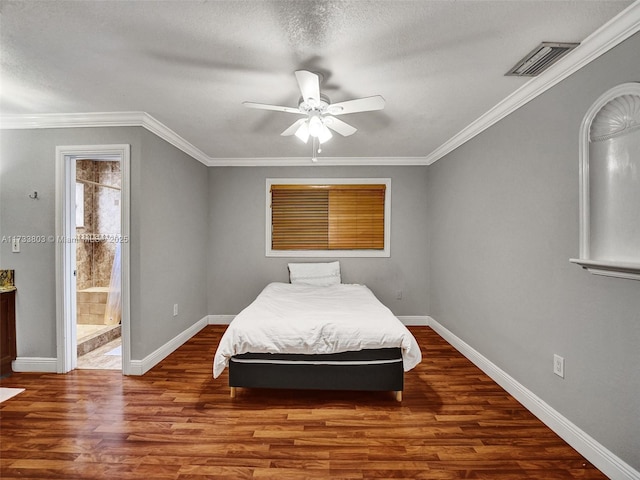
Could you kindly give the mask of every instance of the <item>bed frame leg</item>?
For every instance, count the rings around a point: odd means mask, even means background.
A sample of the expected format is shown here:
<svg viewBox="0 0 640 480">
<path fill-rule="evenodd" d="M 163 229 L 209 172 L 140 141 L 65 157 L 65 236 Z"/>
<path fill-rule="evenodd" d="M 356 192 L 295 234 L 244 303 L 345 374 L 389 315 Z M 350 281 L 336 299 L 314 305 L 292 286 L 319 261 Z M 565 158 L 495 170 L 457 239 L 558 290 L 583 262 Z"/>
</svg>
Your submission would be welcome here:
<svg viewBox="0 0 640 480">
<path fill-rule="evenodd" d="M 395 397 L 396 401 L 401 402 L 402 402 L 402 391 L 396 391 L 395 393 Z"/>
<path fill-rule="evenodd" d="M 230 398 L 236 398 L 236 387 L 232 386 L 230 388 Z"/>
</svg>

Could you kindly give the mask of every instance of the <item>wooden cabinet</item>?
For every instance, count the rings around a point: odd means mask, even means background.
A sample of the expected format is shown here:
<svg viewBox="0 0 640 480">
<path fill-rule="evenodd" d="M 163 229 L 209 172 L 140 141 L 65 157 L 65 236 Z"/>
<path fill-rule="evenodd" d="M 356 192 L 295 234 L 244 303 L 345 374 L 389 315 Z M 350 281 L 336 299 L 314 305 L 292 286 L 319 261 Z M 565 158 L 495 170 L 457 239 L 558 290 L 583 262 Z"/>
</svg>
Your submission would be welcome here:
<svg viewBox="0 0 640 480">
<path fill-rule="evenodd" d="M 15 303 L 15 291 L 0 292 L 0 376 L 4 376 L 12 373 L 12 361 L 16 359 L 17 351 L 16 353 Z"/>
</svg>

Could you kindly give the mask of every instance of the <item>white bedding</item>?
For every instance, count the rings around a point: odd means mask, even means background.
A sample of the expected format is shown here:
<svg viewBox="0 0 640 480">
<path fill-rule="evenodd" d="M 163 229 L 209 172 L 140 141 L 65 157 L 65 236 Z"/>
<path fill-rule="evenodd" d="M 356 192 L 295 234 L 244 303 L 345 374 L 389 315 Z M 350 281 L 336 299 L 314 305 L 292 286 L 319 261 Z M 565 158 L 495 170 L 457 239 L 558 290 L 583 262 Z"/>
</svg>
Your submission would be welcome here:
<svg viewBox="0 0 640 480">
<path fill-rule="evenodd" d="M 246 353 L 278 353 L 323 354 L 367 349 L 401 347 L 404 371 L 410 370 L 421 361 L 421 350 L 412 334 L 373 294 L 365 285 L 343 284 L 328 286 L 316 286 L 280 283 L 270 283 L 253 302 L 235 317 L 222 337 L 214 358 L 213 374 L 216 379 L 227 366 L 231 356 Z"/>
</svg>

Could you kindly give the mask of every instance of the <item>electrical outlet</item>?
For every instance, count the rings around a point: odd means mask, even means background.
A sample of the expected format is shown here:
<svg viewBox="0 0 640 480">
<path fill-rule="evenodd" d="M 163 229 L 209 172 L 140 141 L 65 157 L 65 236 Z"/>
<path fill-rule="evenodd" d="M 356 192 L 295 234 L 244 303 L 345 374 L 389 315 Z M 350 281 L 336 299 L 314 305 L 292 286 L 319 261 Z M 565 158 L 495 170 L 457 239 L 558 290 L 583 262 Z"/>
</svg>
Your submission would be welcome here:
<svg viewBox="0 0 640 480">
<path fill-rule="evenodd" d="M 178 314 L 178 304 L 174 304 L 173 309 L 173 316 L 177 316 Z"/>
<path fill-rule="evenodd" d="M 564 358 L 554 353 L 553 370 L 554 373 L 562 378 L 564 378 Z"/>
<path fill-rule="evenodd" d="M 20 238 L 18 237 L 13 237 L 12 242 L 12 252 L 15 253 L 19 253 L 20 251 Z"/>
<path fill-rule="evenodd" d="M 403 295 L 403 294 L 402 290 L 397 290 L 396 293 L 396 298 L 397 300 L 401 300 Z"/>
</svg>

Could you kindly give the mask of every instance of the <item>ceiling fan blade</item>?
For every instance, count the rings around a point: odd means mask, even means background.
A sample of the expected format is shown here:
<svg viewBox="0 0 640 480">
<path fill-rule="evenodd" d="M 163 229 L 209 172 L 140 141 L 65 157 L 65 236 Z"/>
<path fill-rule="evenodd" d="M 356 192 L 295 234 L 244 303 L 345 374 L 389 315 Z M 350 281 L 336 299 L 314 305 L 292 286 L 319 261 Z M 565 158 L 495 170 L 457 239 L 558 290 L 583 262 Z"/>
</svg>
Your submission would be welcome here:
<svg viewBox="0 0 640 480">
<path fill-rule="evenodd" d="M 243 105 L 249 108 L 278 111 L 289 113 L 303 114 L 306 112 L 301 112 L 298 108 L 282 106 L 278 106 L 258 103 L 250 102 L 243 102 Z"/>
<path fill-rule="evenodd" d="M 330 116 L 325 116 L 323 119 L 324 123 L 327 127 L 344 136 L 349 136 L 355 133 L 357 130 L 356 128 L 334 117 Z"/>
<path fill-rule="evenodd" d="M 311 99 L 316 102 L 320 102 L 320 79 L 317 74 L 304 70 L 295 71 L 295 75 L 304 101 Z"/>
<path fill-rule="evenodd" d="M 357 99 L 331 104 L 328 109 L 328 112 L 333 115 L 338 115 L 368 111 L 380 110 L 384 108 L 385 104 L 384 98 L 379 95 Z"/>
<path fill-rule="evenodd" d="M 286 130 L 281 133 L 281 136 L 290 136 L 295 134 L 298 129 L 306 120 L 306 118 L 301 118 L 295 122 L 289 127 Z"/>
</svg>

